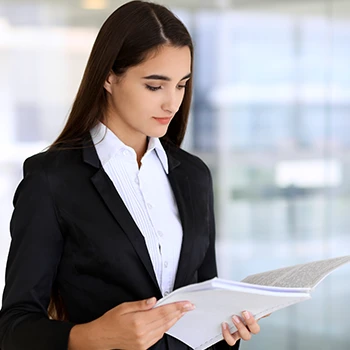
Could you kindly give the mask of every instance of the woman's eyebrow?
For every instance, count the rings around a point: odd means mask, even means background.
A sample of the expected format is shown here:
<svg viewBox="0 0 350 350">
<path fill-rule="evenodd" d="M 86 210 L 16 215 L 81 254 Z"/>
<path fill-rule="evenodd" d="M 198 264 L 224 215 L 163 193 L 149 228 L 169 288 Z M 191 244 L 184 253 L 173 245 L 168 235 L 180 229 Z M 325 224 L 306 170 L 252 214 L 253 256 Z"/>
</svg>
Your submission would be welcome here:
<svg viewBox="0 0 350 350">
<path fill-rule="evenodd" d="M 160 80 L 167 81 L 171 81 L 171 78 L 168 77 L 163 75 L 154 74 L 152 75 L 148 75 L 150 76 L 143 77 L 143 79 L 154 80 Z M 189 73 L 180 80 L 181 81 L 187 79 L 191 77 L 191 73 Z"/>
</svg>

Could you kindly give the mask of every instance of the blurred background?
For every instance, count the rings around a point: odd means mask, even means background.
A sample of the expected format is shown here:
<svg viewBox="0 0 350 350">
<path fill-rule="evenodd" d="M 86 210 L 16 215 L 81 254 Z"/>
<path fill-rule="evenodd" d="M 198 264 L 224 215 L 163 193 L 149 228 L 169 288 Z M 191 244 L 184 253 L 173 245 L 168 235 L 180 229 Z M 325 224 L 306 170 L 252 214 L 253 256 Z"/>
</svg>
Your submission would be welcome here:
<svg viewBox="0 0 350 350">
<path fill-rule="evenodd" d="M 210 166 L 214 179 L 217 228 L 217 249 L 220 277 L 239 280 L 250 274 L 303 262 L 350 254 L 350 0 L 159 0 L 177 14 L 188 27 L 194 39 L 196 50 L 194 79 L 195 89 L 191 119 L 183 147 L 201 157 Z M 76 93 L 91 49 L 99 28 L 111 12 L 126 1 L 112 0 L 1 0 L 0 5 L 0 238 L 0 296 L 3 288 L 6 257 L 10 241 L 9 230 L 13 194 L 22 176 L 22 164 L 25 158 L 42 150 L 54 140 L 63 126 Z M 242 349 L 300 350 L 313 349 L 323 350 L 330 349 L 345 350 L 350 348 L 350 324 L 348 317 L 350 306 L 350 266 L 344 266 L 323 281 L 314 292 L 312 300 L 277 312 L 261 322 L 262 333 L 242 345 Z"/>
</svg>

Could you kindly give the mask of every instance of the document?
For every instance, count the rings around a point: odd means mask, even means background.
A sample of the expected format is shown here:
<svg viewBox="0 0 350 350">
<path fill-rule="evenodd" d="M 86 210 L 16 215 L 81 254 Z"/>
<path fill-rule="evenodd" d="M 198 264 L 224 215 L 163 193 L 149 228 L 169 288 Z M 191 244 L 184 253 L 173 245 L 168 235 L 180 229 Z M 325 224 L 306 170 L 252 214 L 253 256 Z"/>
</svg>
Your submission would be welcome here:
<svg viewBox="0 0 350 350">
<path fill-rule="evenodd" d="M 312 262 L 288 267 L 251 275 L 239 282 L 216 278 L 203 282 L 178 289 L 158 301 L 155 307 L 178 301 L 188 300 L 196 306 L 195 310 L 186 313 L 167 333 L 185 343 L 192 348 L 198 350 L 205 349 L 223 339 L 221 328 L 221 322 L 229 323 L 231 333 L 237 330 L 231 320 L 231 315 L 240 315 L 242 311 L 249 310 L 257 319 L 278 310 L 311 298 L 311 292 L 322 280 L 334 270 L 350 261 L 350 255 L 341 257 Z"/>
</svg>

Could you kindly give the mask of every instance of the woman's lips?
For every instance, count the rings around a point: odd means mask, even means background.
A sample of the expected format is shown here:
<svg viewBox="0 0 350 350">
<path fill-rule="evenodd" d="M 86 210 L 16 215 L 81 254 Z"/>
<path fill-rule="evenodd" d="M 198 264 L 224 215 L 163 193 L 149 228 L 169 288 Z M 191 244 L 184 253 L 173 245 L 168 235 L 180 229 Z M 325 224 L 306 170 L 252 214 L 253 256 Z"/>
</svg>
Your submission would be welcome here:
<svg viewBox="0 0 350 350">
<path fill-rule="evenodd" d="M 153 117 L 156 121 L 163 125 L 165 125 L 169 123 L 170 122 L 172 118 L 170 117 L 161 118 Z"/>
</svg>

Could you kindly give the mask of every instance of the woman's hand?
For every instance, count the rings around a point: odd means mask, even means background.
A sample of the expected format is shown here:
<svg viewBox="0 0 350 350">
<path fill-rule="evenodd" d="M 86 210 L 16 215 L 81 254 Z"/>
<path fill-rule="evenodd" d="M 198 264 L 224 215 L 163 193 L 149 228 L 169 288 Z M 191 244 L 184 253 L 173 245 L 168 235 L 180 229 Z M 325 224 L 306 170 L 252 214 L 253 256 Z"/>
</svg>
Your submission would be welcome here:
<svg viewBox="0 0 350 350">
<path fill-rule="evenodd" d="M 107 312 L 99 318 L 89 323 L 75 326 L 72 328 L 69 340 L 69 350 L 82 349 L 90 350 L 113 349 L 144 350 L 150 347 L 163 337 L 164 333 L 174 325 L 185 313 L 194 309 L 193 305 L 187 301 L 172 303 L 155 308 L 153 308 L 156 302 L 155 298 L 134 302 L 129 302 L 121 304 Z"/>
<path fill-rule="evenodd" d="M 252 334 L 256 334 L 260 332 L 260 327 L 255 319 L 249 311 L 245 311 L 242 313 L 243 319 L 236 315 L 232 317 L 232 320 L 237 329 L 237 331 L 232 334 L 230 332 L 229 327 L 227 323 L 222 323 L 222 333 L 225 340 L 232 347 L 240 339 L 247 340 L 251 339 Z"/>
</svg>

